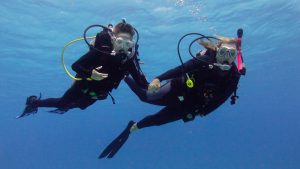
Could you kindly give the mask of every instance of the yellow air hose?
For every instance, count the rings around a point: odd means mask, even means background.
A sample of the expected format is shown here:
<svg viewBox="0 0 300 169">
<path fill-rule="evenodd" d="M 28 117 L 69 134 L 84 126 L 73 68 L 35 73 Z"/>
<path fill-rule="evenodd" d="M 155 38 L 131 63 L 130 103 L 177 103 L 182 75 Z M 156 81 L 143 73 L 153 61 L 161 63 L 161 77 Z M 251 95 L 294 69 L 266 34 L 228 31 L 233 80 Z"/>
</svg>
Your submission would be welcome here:
<svg viewBox="0 0 300 169">
<path fill-rule="evenodd" d="M 61 55 L 61 60 L 64 70 L 68 76 L 74 80 L 78 81 L 79 80 L 84 80 L 81 78 L 77 78 L 70 73 L 67 68 L 64 61 L 64 54 L 67 47 L 74 43 L 85 39 L 83 38 L 78 38 L 76 39 L 75 39 L 69 42 L 63 47 Z M 93 39 L 97 36 L 90 36 L 92 37 L 87 37 L 87 39 Z M 87 80 L 92 80 L 91 78 L 87 78 Z"/>
</svg>

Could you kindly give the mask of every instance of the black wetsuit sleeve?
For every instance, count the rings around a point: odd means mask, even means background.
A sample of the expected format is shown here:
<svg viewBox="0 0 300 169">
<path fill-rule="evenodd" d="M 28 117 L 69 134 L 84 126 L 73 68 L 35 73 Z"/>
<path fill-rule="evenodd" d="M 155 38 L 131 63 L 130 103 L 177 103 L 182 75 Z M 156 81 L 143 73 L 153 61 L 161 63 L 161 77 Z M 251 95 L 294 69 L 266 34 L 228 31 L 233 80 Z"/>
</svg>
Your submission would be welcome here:
<svg viewBox="0 0 300 169">
<path fill-rule="evenodd" d="M 182 74 L 184 74 L 192 71 L 193 70 L 198 69 L 196 70 L 201 70 L 201 67 L 206 66 L 207 66 L 207 61 L 208 63 L 211 59 L 211 56 L 204 55 L 206 56 L 201 56 L 201 60 L 192 59 L 186 62 L 182 65 L 181 65 L 169 70 L 162 74 L 156 77 L 157 78 L 161 81 L 165 80 L 170 79 L 176 78 L 182 76 Z M 202 60 L 204 61 L 201 61 Z"/>
<path fill-rule="evenodd" d="M 92 65 L 96 62 L 98 58 L 99 52 L 93 49 L 90 49 L 90 50 L 75 62 L 72 64 L 72 68 L 79 76 L 83 78 L 87 78 L 91 76 L 92 70 L 91 65 Z M 95 48 L 105 51 L 107 51 L 111 50 L 109 42 L 110 42 L 110 38 L 108 34 L 103 31 L 103 32 L 98 33 L 95 40 Z"/>
<path fill-rule="evenodd" d="M 149 81 L 147 81 L 145 76 L 141 70 L 139 62 L 136 56 L 128 63 L 128 70 L 130 74 L 138 85 L 143 88 L 147 88 L 149 83 L 147 82 Z"/>
</svg>

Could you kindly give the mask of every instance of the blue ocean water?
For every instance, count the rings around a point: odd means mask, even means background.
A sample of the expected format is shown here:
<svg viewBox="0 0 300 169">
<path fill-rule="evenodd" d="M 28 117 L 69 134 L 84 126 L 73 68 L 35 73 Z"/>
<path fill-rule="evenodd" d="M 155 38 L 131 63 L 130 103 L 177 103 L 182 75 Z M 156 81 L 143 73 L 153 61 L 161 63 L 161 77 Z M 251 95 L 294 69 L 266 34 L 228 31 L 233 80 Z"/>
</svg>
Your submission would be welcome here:
<svg viewBox="0 0 300 169">
<path fill-rule="evenodd" d="M 200 169 L 296 169 L 300 168 L 300 118 L 299 109 L 300 79 L 298 58 L 300 43 L 300 0 L 251 0 L 247 1 L 237 0 L 226 1 L 190 0 L 168 0 L 162 1 L 130 0 L 126 1 L 116 0 L 109 1 L 73 0 L 14 0 L 16 1 L 0 1 L 0 35 L 1 39 L 0 58 L 0 108 L 0 168 L 5 169 L 67 169 L 99 168 L 112 169 Z M 113 105 L 109 99 L 97 103 L 83 111 L 75 109 L 63 115 L 48 114 L 46 109 L 40 109 L 37 114 L 20 119 L 14 119 L 23 110 L 25 99 L 28 95 L 42 93 L 43 97 L 60 97 L 73 81 L 64 73 L 60 60 L 61 50 L 65 43 L 82 36 L 83 30 L 91 24 L 116 24 L 124 17 L 140 31 L 140 57 L 144 63 L 141 67 L 149 80 L 161 73 L 179 64 L 176 49 L 178 39 L 183 35 L 190 32 L 197 32 L 209 35 L 235 36 L 237 28 L 244 28 L 243 53 L 247 68 L 247 76 L 242 78 L 238 92 L 240 98 L 235 106 L 231 106 L 228 102 L 206 117 L 197 119 L 190 123 L 176 122 L 163 126 L 144 129 L 133 134 L 114 159 L 108 160 L 97 159 L 100 152 L 124 128 L 129 120 L 139 120 L 143 117 L 158 111 L 160 107 L 140 102 L 124 82 L 113 93 L 117 103 Z M 72 45 L 66 52 L 66 64 L 69 65 L 82 55 L 89 48 L 83 42 Z M 184 59 L 188 60 L 189 56 L 183 46 Z"/>
</svg>

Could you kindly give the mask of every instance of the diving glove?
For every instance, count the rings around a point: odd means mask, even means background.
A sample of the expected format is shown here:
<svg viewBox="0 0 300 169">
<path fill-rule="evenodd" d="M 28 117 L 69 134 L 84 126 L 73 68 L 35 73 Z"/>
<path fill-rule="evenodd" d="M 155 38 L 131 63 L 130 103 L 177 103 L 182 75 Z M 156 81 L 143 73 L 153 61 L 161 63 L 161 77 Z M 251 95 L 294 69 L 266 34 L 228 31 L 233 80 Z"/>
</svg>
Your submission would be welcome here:
<svg viewBox="0 0 300 169">
<path fill-rule="evenodd" d="M 149 92 L 152 93 L 154 92 L 155 93 L 156 91 L 157 93 L 161 86 L 160 81 L 160 80 L 156 78 L 157 79 L 155 79 L 149 84 L 148 89 Z"/>
<path fill-rule="evenodd" d="M 100 81 L 108 77 L 108 74 L 97 72 L 103 67 L 101 66 L 98 67 L 92 70 L 91 80 L 92 79 L 98 81 Z"/>
</svg>

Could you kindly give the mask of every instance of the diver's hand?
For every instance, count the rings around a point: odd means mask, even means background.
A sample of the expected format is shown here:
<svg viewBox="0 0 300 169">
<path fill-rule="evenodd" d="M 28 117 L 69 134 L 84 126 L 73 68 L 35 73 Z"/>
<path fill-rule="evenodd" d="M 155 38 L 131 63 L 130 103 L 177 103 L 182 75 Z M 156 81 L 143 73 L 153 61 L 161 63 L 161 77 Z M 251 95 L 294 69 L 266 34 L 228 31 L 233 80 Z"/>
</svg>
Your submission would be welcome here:
<svg viewBox="0 0 300 169">
<path fill-rule="evenodd" d="M 152 93 L 154 92 L 158 92 L 158 91 L 160 88 L 161 87 L 160 80 L 156 78 L 157 79 L 155 79 L 150 83 L 148 87 L 148 91 Z"/>
<path fill-rule="evenodd" d="M 92 79 L 98 81 L 100 81 L 108 77 L 108 74 L 97 72 L 103 67 L 101 66 L 97 67 L 97 68 L 92 70 L 91 80 Z"/>
</svg>

